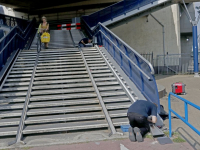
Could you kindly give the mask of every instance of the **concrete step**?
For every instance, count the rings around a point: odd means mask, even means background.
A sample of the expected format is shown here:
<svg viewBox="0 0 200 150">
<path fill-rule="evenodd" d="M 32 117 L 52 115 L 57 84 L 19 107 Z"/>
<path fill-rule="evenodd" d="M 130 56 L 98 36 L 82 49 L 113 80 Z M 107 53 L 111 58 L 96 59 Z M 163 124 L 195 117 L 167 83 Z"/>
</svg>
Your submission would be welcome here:
<svg viewBox="0 0 200 150">
<path fill-rule="evenodd" d="M 62 88 L 60 89 L 71 88 L 76 88 L 87 87 L 91 87 L 92 85 L 92 83 L 80 83 L 78 84 L 55 84 L 52 86 L 47 85 L 39 86 L 33 86 L 32 89 L 35 90 L 39 90 L 42 89 L 40 90 L 51 89 L 55 89 Z"/>
<path fill-rule="evenodd" d="M 57 76 L 43 77 L 38 77 L 34 78 L 35 81 L 44 80 L 52 80 L 65 79 L 72 79 L 85 78 L 89 78 L 89 75 L 85 74 L 87 75 L 80 75 L 66 76 Z"/>
<path fill-rule="evenodd" d="M 36 73 L 45 73 L 50 72 L 48 73 L 55 72 L 61 72 L 74 71 L 84 71 L 87 69 L 84 67 L 80 68 L 72 68 L 58 69 L 54 69 L 40 70 L 36 70 Z"/>
<path fill-rule="evenodd" d="M 72 71 L 68 72 L 60 72 L 46 73 L 36 73 L 35 75 L 36 77 L 41 76 L 41 77 L 44 76 L 44 77 L 49 76 L 61 76 L 66 75 L 64 76 L 69 75 L 74 75 L 87 74 L 87 71 Z"/>
<path fill-rule="evenodd" d="M 58 123 L 50 124 L 40 125 L 28 126 L 23 130 L 23 134 L 28 134 L 45 133 L 51 132 L 66 131 L 80 130 L 89 129 L 94 129 L 103 128 L 107 128 L 108 126 L 107 122 L 104 120 L 98 120 L 94 121 L 86 121 L 78 122 L 62 123 Z"/>
<path fill-rule="evenodd" d="M 74 62 L 65 62 L 61 63 L 57 62 L 59 63 L 40 63 L 36 66 L 40 67 L 40 66 L 42 67 L 45 66 L 43 67 L 48 66 L 55 66 L 68 65 L 74 65 Z M 81 61 L 77 61 L 76 64 L 76 65 L 79 64 L 83 64 L 83 63 L 82 59 Z"/>
<path fill-rule="evenodd" d="M 31 94 L 32 96 L 37 95 L 46 95 L 59 94 L 74 93 L 78 93 L 76 94 L 81 93 L 79 94 L 86 92 L 84 93 L 90 92 L 94 92 L 94 88 L 93 87 L 91 88 L 87 87 L 89 88 L 84 87 L 86 88 L 76 88 L 62 89 L 57 89 L 59 90 L 54 89 L 53 92 L 50 88 L 50 90 L 42 90 L 32 91 Z"/>
<path fill-rule="evenodd" d="M 37 81 L 32 84 L 35 85 L 42 85 L 46 84 L 45 85 L 51 84 L 55 84 L 62 83 L 60 84 L 69 83 L 78 83 L 87 82 L 91 82 L 91 80 L 89 79 L 74 79 L 72 80 L 61 80 L 47 81 Z"/>
<path fill-rule="evenodd" d="M 13 98 L 1 98 L 0 103 L 0 104 L 3 103 L 15 103 L 24 102 L 25 101 L 25 97 L 16 97 L 18 98 L 15 97 Z"/>
<path fill-rule="evenodd" d="M 74 94 L 66 94 L 51 96 L 53 95 L 38 96 L 34 96 L 30 98 L 30 101 L 42 101 L 57 100 L 61 100 L 74 99 L 89 98 L 96 98 L 96 93 L 92 93 L 92 92 L 90 93 Z"/>
</svg>

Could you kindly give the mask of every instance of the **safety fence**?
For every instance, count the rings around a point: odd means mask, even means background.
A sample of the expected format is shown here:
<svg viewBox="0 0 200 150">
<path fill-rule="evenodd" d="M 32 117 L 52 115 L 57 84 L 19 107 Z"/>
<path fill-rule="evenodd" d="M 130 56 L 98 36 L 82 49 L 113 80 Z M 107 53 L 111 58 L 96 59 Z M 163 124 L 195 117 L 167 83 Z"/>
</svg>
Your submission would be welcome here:
<svg viewBox="0 0 200 150">
<path fill-rule="evenodd" d="M 21 27 L 17 25 L 18 26 L 13 27 L 9 33 L 0 41 L 0 72 L 1 70 L 5 64 L 7 60 L 10 56 L 12 52 L 19 49 L 23 49 L 26 45 L 28 40 L 30 40 L 30 37 L 34 34 L 35 30 L 36 19 L 34 18 L 31 22 L 30 21 L 24 31 Z"/>
<path fill-rule="evenodd" d="M 147 99 L 148 100 L 158 104 L 159 107 L 158 112 L 160 111 L 160 106 L 158 93 L 157 86 L 154 76 L 154 71 L 153 67 L 150 62 L 149 62 L 133 49 L 123 41 L 111 31 L 102 24 L 100 23 L 91 31 L 89 31 L 89 28 L 86 21 L 83 19 L 84 24 L 86 29 L 90 35 L 90 36 L 93 35 L 97 40 L 97 44 L 99 45 L 103 45 L 110 54 L 133 82 Z"/>
<path fill-rule="evenodd" d="M 189 53 L 184 53 L 180 54 L 170 54 L 163 56 L 165 55 L 157 55 L 156 59 L 154 61 L 154 66 L 157 74 L 190 74 L 194 72 L 194 63 L 193 56 Z M 199 67 L 200 69 L 200 64 Z"/>
<path fill-rule="evenodd" d="M 192 109 L 197 108 L 195 109 L 200 110 L 200 106 L 197 105 L 177 95 L 171 92 L 170 91 L 168 98 L 168 102 L 169 118 L 169 135 L 171 138 L 172 134 L 172 129 L 171 114 L 172 112 L 175 115 L 180 119 L 194 131 L 199 135 L 200 135 L 200 130 L 199 130 L 196 128 L 190 123 L 189 124 L 188 111 L 188 105 L 192 106 Z M 184 107 L 185 117 L 183 117 L 172 109 L 171 107 L 171 103 L 172 97 L 182 101 L 184 102 Z"/>
<path fill-rule="evenodd" d="M 27 26 L 30 22 L 24 19 L 14 17 L 1 14 L 0 15 L 0 25 L 3 26 L 11 28 L 17 26 L 21 28 L 23 30 L 25 30 Z"/>
<path fill-rule="evenodd" d="M 123 15 L 127 15 L 125 14 L 127 13 L 134 10 L 139 9 L 144 6 L 148 4 L 150 4 L 158 0 L 124 0 L 110 6 L 103 9 L 92 14 L 88 16 L 85 16 L 83 17 L 90 27 L 94 27 L 95 26 L 100 22 L 102 23 L 111 20 L 113 20 L 113 18 Z"/>
</svg>

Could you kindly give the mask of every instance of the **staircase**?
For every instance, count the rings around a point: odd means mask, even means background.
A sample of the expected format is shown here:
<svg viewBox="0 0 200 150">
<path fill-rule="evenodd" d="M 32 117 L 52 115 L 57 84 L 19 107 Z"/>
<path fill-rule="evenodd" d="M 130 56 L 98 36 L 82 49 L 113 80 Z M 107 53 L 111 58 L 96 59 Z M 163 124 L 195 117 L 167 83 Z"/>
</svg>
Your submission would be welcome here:
<svg viewBox="0 0 200 150">
<path fill-rule="evenodd" d="M 42 133 L 49 133 L 61 131 L 77 131 L 102 129 L 114 127 L 114 130 L 122 124 L 128 124 L 128 120 L 126 116 L 127 109 L 133 101 L 127 93 L 126 89 L 127 88 L 134 98 L 135 96 L 126 83 L 111 63 L 108 64 L 108 61 L 98 49 L 93 47 L 91 48 L 83 48 L 81 51 L 77 48 L 53 49 L 43 50 L 37 55 L 36 50 L 24 50 L 20 51 L 7 76 L 0 89 L 0 136 L 16 136 L 25 101 L 26 100 L 28 104 L 28 108 L 26 112 L 24 112 L 26 116 L 22 130 L 22 135 Z M 30 98 L 26 98 L 29 86 L 30 88 Z M 127 86 L 124 90 L 123 85 Z M 33 82 L 31 82 L 31 77 L 33 78 Z M 34 71 L 34 65 L 36 68 Z"/>
</svg>

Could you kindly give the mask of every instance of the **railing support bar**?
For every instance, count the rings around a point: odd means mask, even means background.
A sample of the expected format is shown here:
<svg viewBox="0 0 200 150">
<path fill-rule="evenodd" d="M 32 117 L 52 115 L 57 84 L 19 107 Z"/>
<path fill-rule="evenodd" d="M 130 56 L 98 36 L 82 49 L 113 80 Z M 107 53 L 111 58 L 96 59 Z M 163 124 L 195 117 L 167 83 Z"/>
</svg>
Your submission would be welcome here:
<svg viewBox="0 0 200 150">
<path fill-rule="evenodd" d="M 12 142 L 7 145 L 9 145 L 14 144 L 18 144 L 23 143 L 25 142 L 21 141 L 23 135 L 23 131 L 26 117 L 27 116 L 28 106 L 31 95 L 32 88 L 34 80 L 36 70 L 37 66 L 40 53 L 37 53 L 37 55 L 34 66 L 31 78 L 28 89 L 27 94 L 24 105 L 20 121 L 18 128 L 17 134 L 16 137 L 15 142 Z"/>
<path fill-rule="evenodd" d="M 112 134 L 116 134 L 117 133 L 112 121 L 110 117 L 106 107 L 101 96 L 97 86 L 95 82 L 91 72 L 88 66 L 85 58 L 81 48 L 79 48 L 81 54 L 86 68 L 92 83 L 98 98 L 101 105 L 107 121 L 112 133 Z"/>
<path fill-rule="evenodd" d="M 97 45 L 95 45 L 95 47 L 101 55 L 104 60 L 110 69 L 113 73 L 114 75 L 117 79 L 120 84 L 126 93 L 127 95 L 130 99 L 133 104 L 136 100 L 126 86 L 119 76 L 110 64 L 101 51 Z"/>
</svg>

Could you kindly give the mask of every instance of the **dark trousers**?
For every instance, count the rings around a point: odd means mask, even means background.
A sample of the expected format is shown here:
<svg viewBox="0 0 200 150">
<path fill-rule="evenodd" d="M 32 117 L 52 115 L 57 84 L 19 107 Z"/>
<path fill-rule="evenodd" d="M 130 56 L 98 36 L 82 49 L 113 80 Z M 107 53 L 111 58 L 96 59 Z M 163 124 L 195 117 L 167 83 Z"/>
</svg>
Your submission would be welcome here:
<svg viewBox="0 0 200 150">
<path fill-rule="evenodd" d="M 149 122 L 147 119 L 147 117 L 145 117 L 139 114 L 135 113 L 127 113 L 127 114 L 129 121 L 130 124 L 132 128 L 137 127 L 140 129 L 142 136 L 143 136 L 150 131 Z"/>
</svg>

